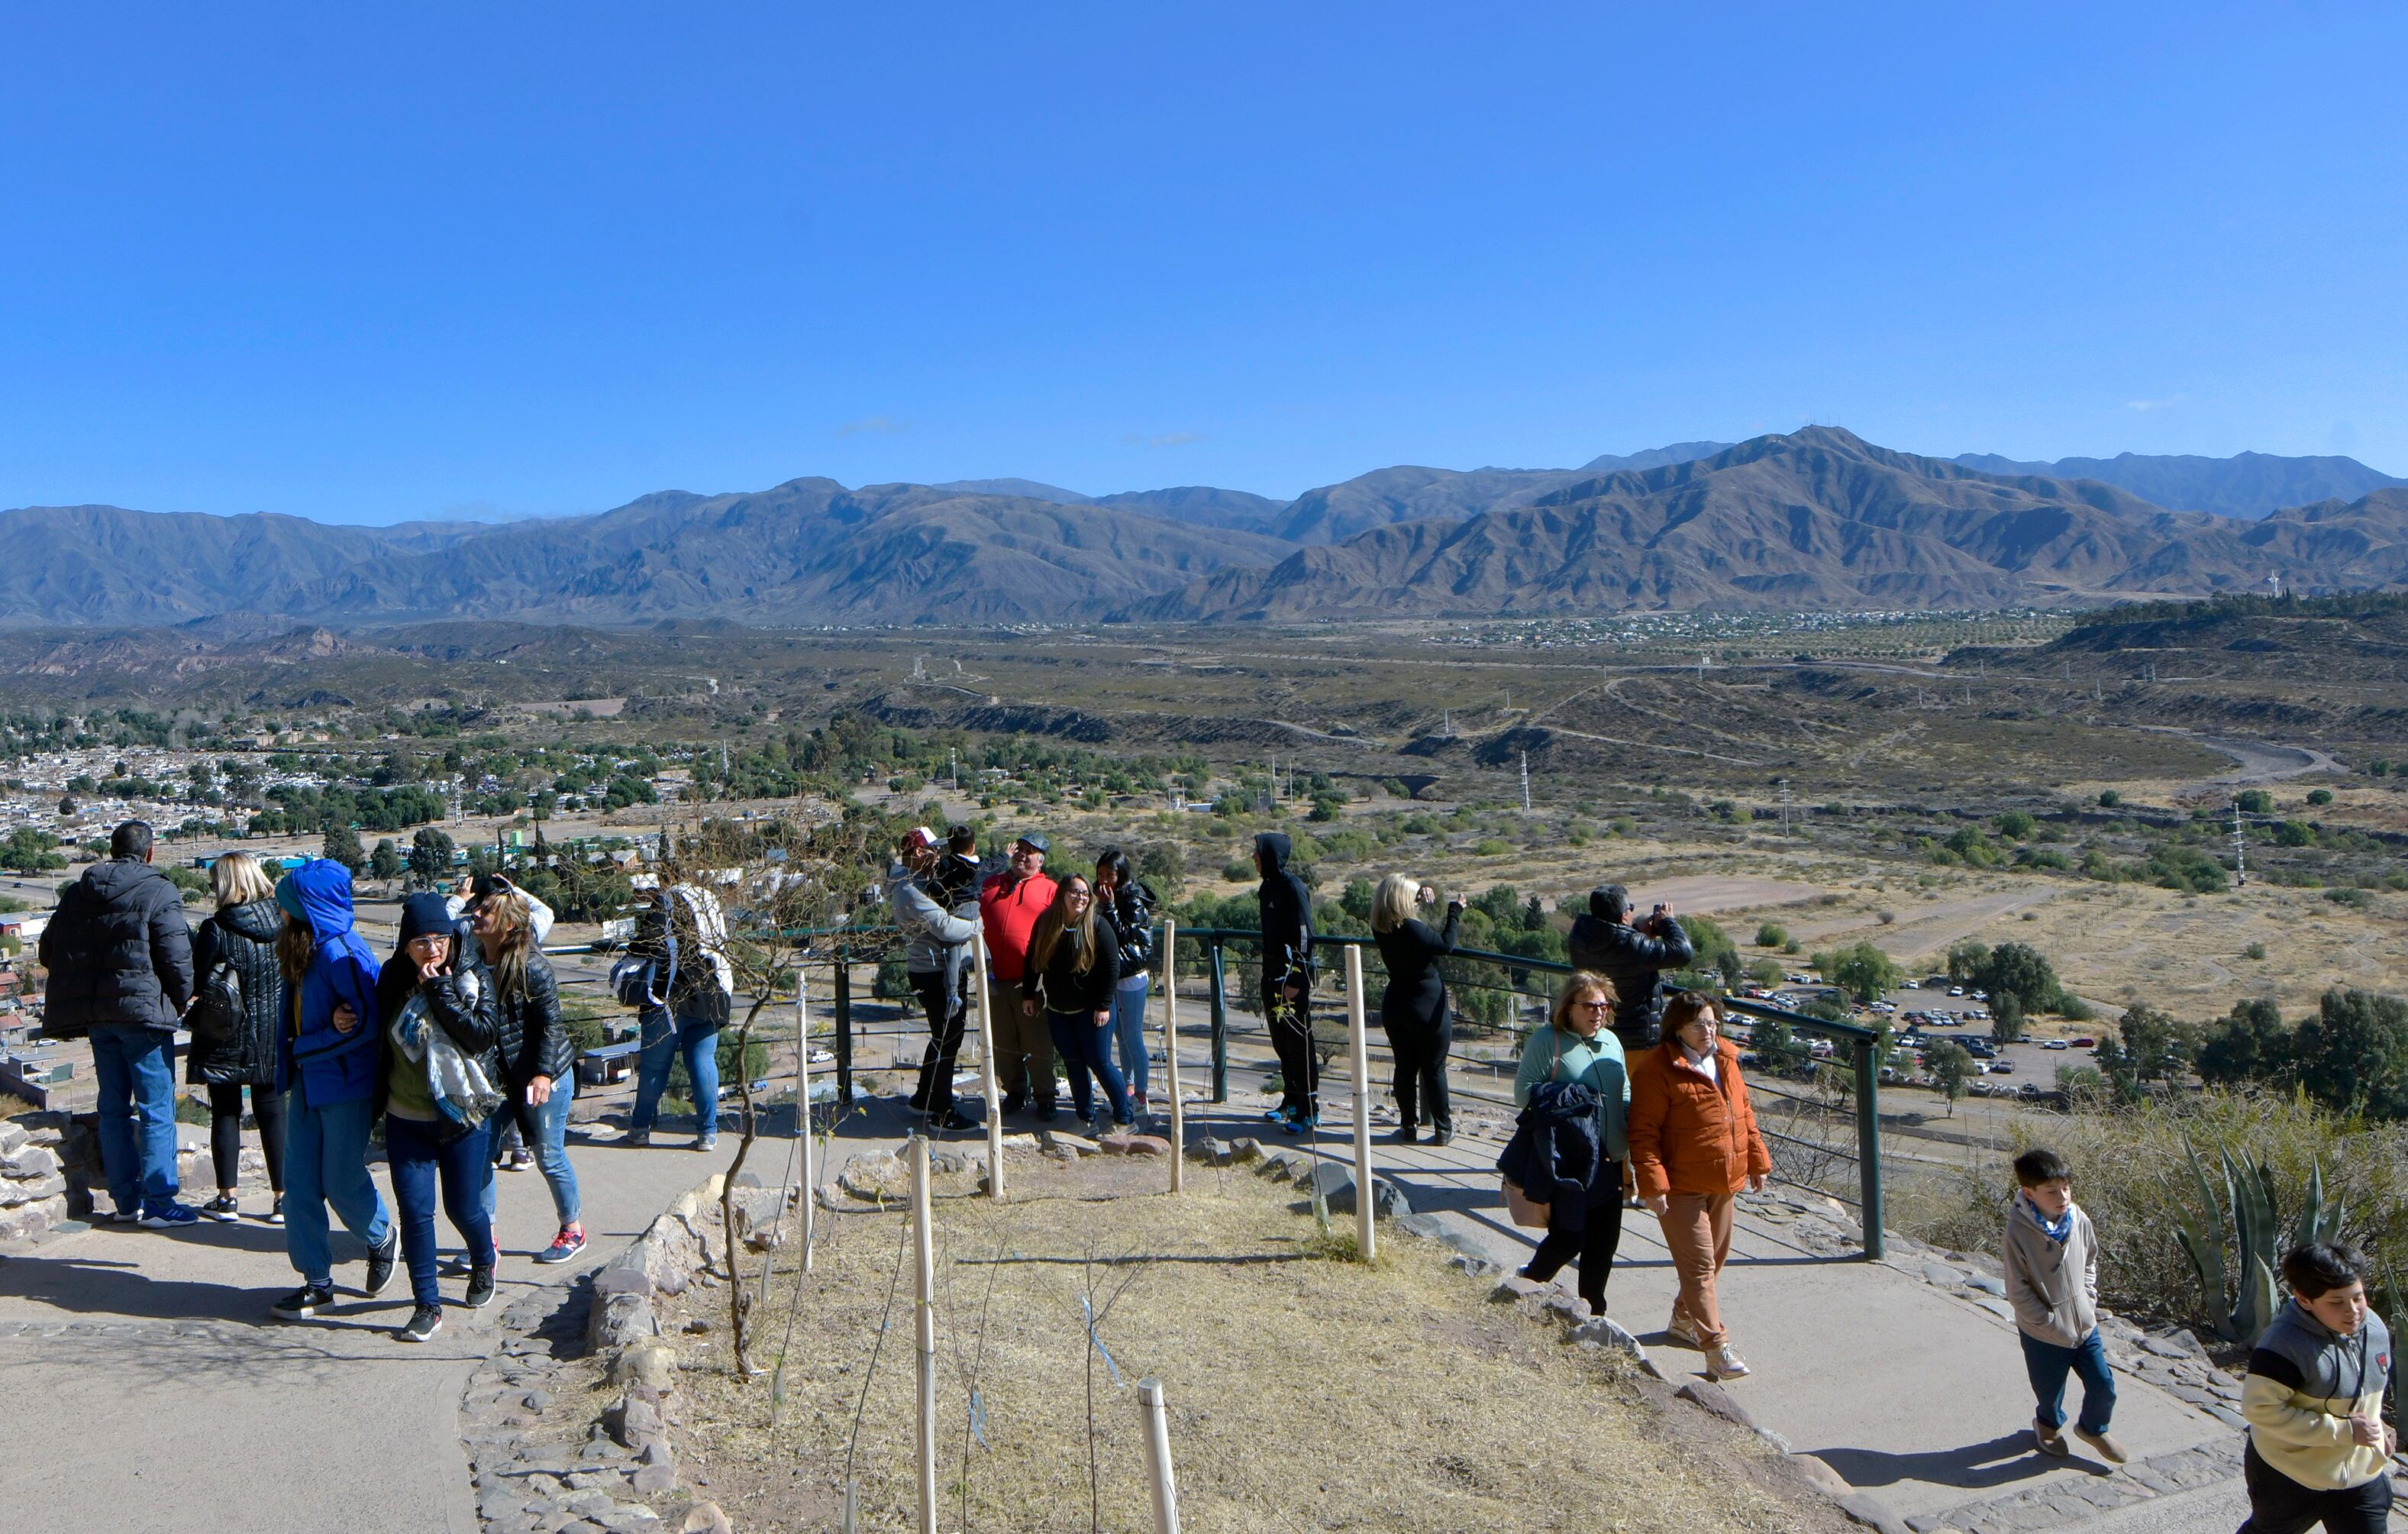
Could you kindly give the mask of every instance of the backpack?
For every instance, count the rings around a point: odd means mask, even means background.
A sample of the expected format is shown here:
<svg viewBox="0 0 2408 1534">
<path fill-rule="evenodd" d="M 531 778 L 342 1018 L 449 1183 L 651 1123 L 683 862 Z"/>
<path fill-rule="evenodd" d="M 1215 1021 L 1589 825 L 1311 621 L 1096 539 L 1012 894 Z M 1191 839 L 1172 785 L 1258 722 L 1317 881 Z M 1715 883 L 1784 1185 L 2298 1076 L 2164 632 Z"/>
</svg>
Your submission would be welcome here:
<svg viewBox="0 0 2408 1534">
<path fill-rule="evenodd" d="M 245 1005 L 239 974 L 230 961 L 222 960 L 211 969 L 199 987 L 185 1019 L 196 1042 L 221 1043 L 234 1037 L 245 1018 Z"/>
</svg>

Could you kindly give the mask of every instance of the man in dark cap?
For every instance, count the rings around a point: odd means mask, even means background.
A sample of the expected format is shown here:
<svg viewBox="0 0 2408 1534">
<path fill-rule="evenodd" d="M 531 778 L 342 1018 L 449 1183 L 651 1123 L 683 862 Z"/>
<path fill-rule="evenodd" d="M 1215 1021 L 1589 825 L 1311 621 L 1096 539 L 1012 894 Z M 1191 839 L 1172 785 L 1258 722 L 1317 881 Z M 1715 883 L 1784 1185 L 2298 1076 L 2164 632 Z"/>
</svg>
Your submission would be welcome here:
<svg viewBox="0 0 2408 1534">
<path fill-rule="evenodd" d="M 1568 957 L 1574 968 L 1602 974 L 1613 983 L 1618 1000 L 1612 1029 L 1629 1056 L 1655 1045 L 1660 1038 L 1660 977 L 1662 970 L 1686 968 L 1696 957 L 1690 939 L 1675 919 L 1670 902 L 1658 902 L 1649 916 L 1637 924 L 1629 921 L 1630 898 L 1624 886 L 1608 883 L 1595 888 L 1589 897 L 1589 912 L 1575 921 L 1568 937 Z"/>
</svg>

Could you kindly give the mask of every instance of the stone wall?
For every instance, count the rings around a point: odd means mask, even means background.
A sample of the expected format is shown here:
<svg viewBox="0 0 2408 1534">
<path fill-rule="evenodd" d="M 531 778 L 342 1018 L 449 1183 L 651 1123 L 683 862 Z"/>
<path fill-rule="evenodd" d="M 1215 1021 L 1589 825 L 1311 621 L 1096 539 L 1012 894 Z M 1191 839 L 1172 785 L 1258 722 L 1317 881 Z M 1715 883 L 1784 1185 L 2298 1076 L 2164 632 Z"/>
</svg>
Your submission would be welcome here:
<svg viewBox="0 0 2408 1534">
<path fill-rule="evenodd" d="M 11 1125 L 26 1135 L 30 1143 L 49 1149 L 54 1165 L 48 1168 L 63 1181 L 54 1195 L 64 1199 L 55 1214 L 47 1218 L 43 1230 L 69 1220 L 88 1220 L 109 1201 L 102 1165 L 96 1111 L 45 1111 L 20 1115 L 0 1125 L 0 1147 L 6 1144 Z M 177 1128 L 179 1182 L 186 1200 L 198 1202 L 215 1196 L 216 1179 L 206 1126 L 179 1123 Z M 265 1161 L 253 1130 L 246 1133 L 238 1161 L 240 1184 L 247 1193 L 264 1192 L 268 1184 Z M 0 1240 L 40 1235 L 42 1230 L 8 1231 L 8 1183 L 0 1181 Z M 0 1150 L 0 1178 L 8 1177 L 12 1154 Z"/>
<path fill-rule="evenodd" d="M 0 1243 L 36 1240 L 69 1221 L 69 1180 L 64 1173 L 64 1149 L 68 1137 L 67 1114 L 41 1111 L 0 1122 Z"/>
</svg>

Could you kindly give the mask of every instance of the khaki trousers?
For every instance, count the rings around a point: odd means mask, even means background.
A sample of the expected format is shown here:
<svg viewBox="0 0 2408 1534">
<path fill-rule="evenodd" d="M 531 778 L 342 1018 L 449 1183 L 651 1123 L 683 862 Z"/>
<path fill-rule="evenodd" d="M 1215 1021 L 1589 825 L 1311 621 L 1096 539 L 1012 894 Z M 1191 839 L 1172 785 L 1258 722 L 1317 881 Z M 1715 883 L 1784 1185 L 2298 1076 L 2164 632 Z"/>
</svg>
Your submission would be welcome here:
<svg viewBox="0 0 2408 1534">
<path fill-rule="evenodd" d="M 1716 1290 L 1717 1277 L 1728 1262 L 1736 1199 L 1732 1193 L 1708 1196 L 1675 1194 L 1670 1195 L 1667 1212 L 1659 1218 L 1662 1232 L 1679 1279 L 1679 1294 L 1674 1306 L 1675 1319 L 1686 1318 L 1703 1348 L 1710 1351 L 1729 1340 L 1720 1315 Z"/>
<path fill-rule="evenodd" d="M 1022 982 L 992 979 L 990 1008 L 995 1037 L 998 1087 L 1007 1098 L 1019 1098 L 1025 1103 L 1052 1104 L 1057 1097 L 1054 1047 L 1048 1022 L 1041 1011 L 1031 1015 L 1023 1011 L 1024 988 Z"/>
</svg>

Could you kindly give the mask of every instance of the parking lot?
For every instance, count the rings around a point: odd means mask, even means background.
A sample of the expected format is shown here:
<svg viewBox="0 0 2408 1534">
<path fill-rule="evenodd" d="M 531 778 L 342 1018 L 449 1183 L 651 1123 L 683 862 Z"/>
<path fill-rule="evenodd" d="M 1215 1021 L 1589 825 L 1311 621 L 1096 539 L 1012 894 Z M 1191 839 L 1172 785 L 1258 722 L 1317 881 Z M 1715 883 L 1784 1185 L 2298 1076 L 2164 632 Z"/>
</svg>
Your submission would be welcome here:
<svg viewBox="0 0 2408 1534">
<path fill-rule="evenodd" d="M 2028 1082 L 2043 1092 L 2055 1089 L 2058 1068 L 2090 1066 L 2097 1034 L 2095 1024 L 2072 1025 L 2055 1018 L 2028 1019 L 2025 1040 L 2001 1046 L 1991 1042 L 1992 1014 L 1985 996 L 1933 977 L 1919 977 L 1916 982 L 1890 991 L 1882 999 L 1887 1007 L 1851 1007 L 1852 1020 L 1863 1025 L 1886 1020 L 1902 1039 L 1914 1034 L 1924 1045 L 1953 1039 L 1972 1054 L 1983 1073 L 1971 1086 L 1975 1096 L 2015 1094 Z M 1762 988 L 1760 999 L 1794 1011 L 1818 996 L 1839 995 L 1814 976 L 1799 971 L 1782 985 Z M 1906 1083 L 1928 1079 L 1900 1065 L 1900 1076 Z M 1908 1044 L 1919 1058 L 1923 1048 Z"/>
</svg>

